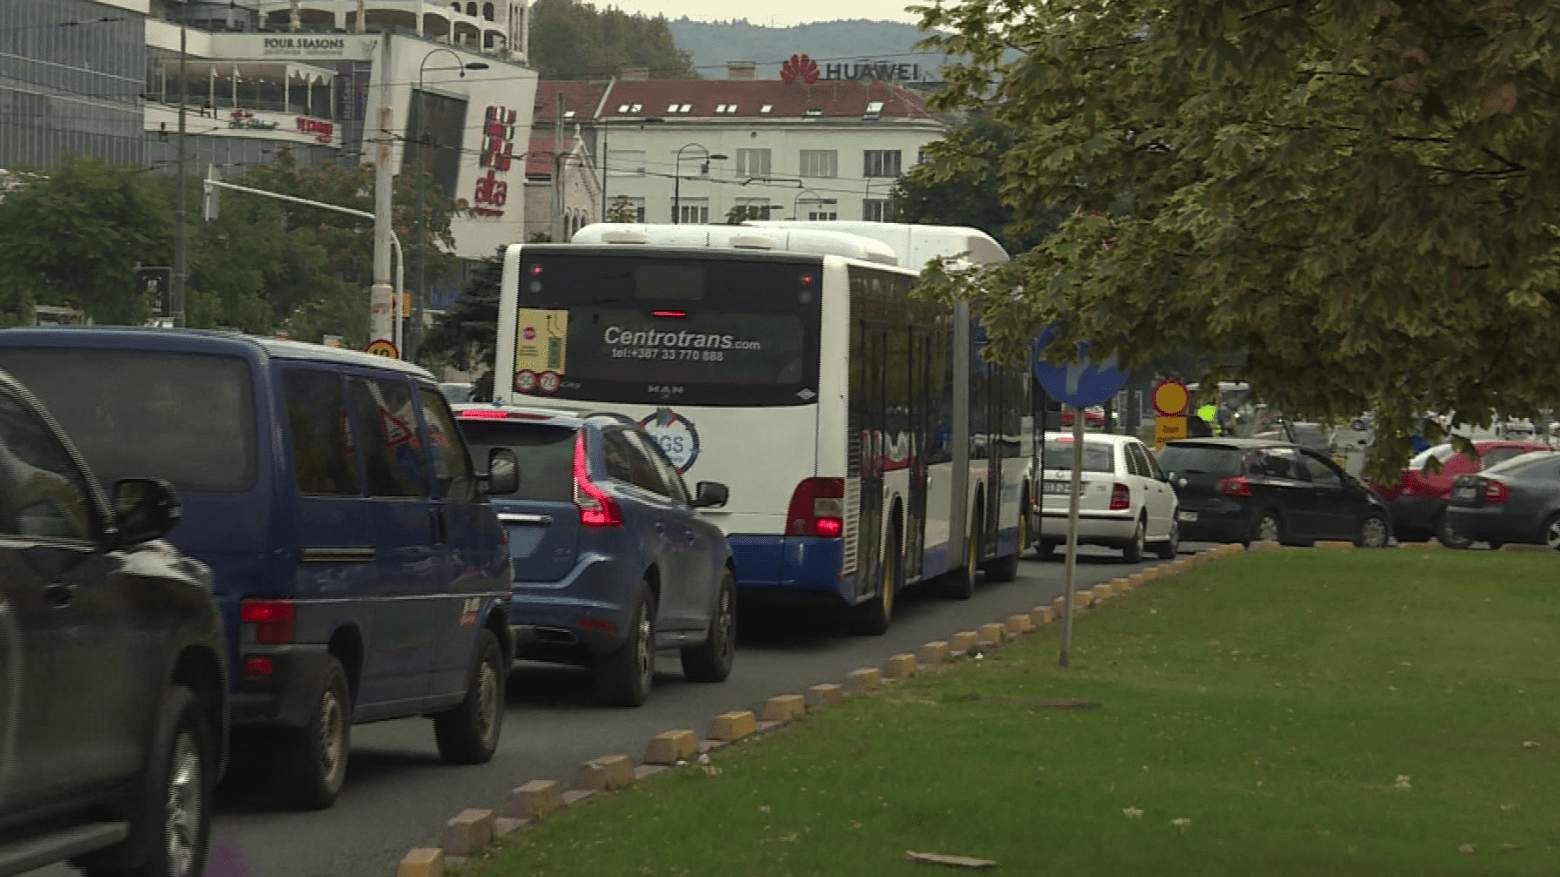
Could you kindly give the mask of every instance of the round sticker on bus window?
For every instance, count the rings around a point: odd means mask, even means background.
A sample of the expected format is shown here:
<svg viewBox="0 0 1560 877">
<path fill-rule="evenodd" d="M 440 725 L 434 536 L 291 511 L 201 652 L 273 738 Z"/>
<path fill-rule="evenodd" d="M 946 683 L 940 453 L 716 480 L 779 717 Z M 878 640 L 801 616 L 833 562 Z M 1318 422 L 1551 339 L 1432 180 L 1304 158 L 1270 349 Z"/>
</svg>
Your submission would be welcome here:
<svg viewBox="0 0 1560 877">
<path fill-rule="evenodd" d="M 517 392 L 526 393 L 530 393 L 534 391 L 537 383 L 537 373 L 528 369 L 522 369 L 516 373 L 514 380 L 514 388 Z"/>
<path fill-rule="evenodd" d="M 679 474 L 685 474 L 697 460 L 700 450 L 700 443 L 697 431 L 690 420 L 668 408 L 659 408 L 655 413 L 642 419 L 640 425 L 659 445 Z"/>
</svg>

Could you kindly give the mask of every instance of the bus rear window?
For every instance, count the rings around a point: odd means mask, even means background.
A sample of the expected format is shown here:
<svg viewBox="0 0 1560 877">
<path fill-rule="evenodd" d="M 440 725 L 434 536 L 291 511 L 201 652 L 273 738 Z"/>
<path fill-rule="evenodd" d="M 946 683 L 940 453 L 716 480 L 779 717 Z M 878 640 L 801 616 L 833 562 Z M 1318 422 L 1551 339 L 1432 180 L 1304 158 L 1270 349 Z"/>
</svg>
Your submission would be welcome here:
<svg viewBox="0 0 1560 877">
<path fill-rule="evenodd" d="M 661 257 L 634 255 L 564 255 L 544 252 L 523 262 L 517 312 L 514 393 L 584 400 L 651 404 L 780 405 L 805 404 L 817 399 L 820 264 L 816 260 Z"/>
</svg>

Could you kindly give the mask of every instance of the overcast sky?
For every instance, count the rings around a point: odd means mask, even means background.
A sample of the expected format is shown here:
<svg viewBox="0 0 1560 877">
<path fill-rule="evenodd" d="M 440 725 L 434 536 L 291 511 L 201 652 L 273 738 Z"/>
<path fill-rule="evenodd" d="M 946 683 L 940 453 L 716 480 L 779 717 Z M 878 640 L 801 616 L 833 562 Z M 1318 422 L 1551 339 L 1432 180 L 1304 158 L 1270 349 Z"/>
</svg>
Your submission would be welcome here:
<svg viewBox="0 0 1560 877">
<path fill-rule="evenodd" d="M 813 21 L 833 20 L 845 17 L 857 19 L 892 20 L 915 23 L 919 19 L 904 11 L 906 5 L 921 5 L 925 0 L 859 0 L 843 5 L 836 0 L 791 0 L 782 7 L 766 9 L 748 7 L 725 0 L 599 0 L 597 7 L 615 6 L 631 13 L 661 14 L 672 20 L 683 16 L 698 20 L 726 20 L 744 17 L 756 25 L 786 26 Z"/>
</svg>

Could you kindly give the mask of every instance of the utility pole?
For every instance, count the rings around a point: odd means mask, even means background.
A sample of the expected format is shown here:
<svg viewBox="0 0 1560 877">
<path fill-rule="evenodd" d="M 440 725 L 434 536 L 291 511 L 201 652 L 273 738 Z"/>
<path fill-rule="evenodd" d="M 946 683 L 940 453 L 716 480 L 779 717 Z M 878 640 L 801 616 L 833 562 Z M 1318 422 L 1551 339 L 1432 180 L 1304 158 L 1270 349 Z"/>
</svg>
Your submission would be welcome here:
<svg viewBox="0 0 1560 877">
<path fill-rule="evenodd" d="M 393 341 L 395 322 L 399 315 L 399 304 L 395 300 L 399 291 L 393 288 L 391 269 L 391 247 L 393 196 L 392 149 L 391 55 L 390 46 L 391 38 L 388 32 L 380 42 L 380 58 L 375 70 L 380 79 L 375 180 L 373 285 L 370 297 L 370 341 Z"/>
<path fill-rule="evenodd" d="M 565 232 L 563 218 L 563 194 L 562 173 L 564 165 L 564 155 L 562 149 L 564 126 L 565 98 L 560 92 L 556 97 L 553 156 L 554 166 L 552 185 L 552 218 L 550 236 L 553 243 L 564 243 Z"/>
<path fill-rule="evenodd" d="M 174 268 L 170 292 L 173 326 L 185 327 L 185 296 L 187 275 L 186 186 L 187 166 L 186 138 L 187 66 L 187 34 L 185 15 L 180 15 L 179 97 L 177 145 L 177 193 Z M 183 11 L 187 14 L 187 0 Z"/>
</svg>

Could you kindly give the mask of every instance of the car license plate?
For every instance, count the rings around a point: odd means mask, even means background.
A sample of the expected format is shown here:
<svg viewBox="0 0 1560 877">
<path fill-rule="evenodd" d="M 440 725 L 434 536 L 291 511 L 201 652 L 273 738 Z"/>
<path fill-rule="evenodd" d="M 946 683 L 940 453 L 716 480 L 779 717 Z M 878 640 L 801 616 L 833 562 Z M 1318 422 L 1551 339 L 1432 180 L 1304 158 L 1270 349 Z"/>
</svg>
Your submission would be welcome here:
<svg viewBox="0 0 1560 877">
<path fill-rule="evenodd" d="M 1070 483 L 1059 481 L 1046 481 L 1042 487 L 1042 493 L 1049 495 L 1068 495 L 1070 492 Z"/>
<path fill-rule="evenodd" d="M 1198 521 L 1198 512 L 1194 511 L 1180 510 L 1177 514 L 1177 520 L 1181 522 L 1185 522 L 1189 523 Z"/>
</svg>

